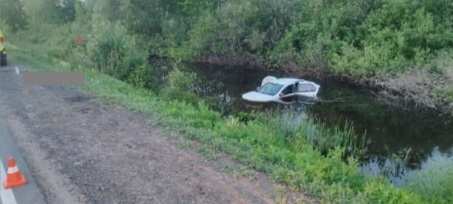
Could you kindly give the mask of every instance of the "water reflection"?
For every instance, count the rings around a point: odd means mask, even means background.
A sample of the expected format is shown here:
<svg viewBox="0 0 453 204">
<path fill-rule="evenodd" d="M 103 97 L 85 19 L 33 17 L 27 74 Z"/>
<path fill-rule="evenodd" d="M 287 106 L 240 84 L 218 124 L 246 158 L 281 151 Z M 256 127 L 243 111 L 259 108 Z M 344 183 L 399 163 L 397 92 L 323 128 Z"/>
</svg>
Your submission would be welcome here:
<svg viewBox="0 0 453 204">
<path fill-rule="evenodd" d="M 429 171 L 430 169 L 437 168 L 438 170 L 453 171 L 453 147 L 449 152 L 444 152 L 440 151 L 438 147 L 435 147 L 433 151 L 424 159 L 420 163 L 419 167 L 416 169 L 411 168 L 406 165 L 406 161 L 398 157 L 382 158 L 375 157 L 361 164 L 361 170 L 365 175 L 372 176 L 384 176 L 390 179 L 391 182 L 398 186 L 401 186 L 414 179 L 415 175 L 416 177 L 419 172 Z"/>
</svg>

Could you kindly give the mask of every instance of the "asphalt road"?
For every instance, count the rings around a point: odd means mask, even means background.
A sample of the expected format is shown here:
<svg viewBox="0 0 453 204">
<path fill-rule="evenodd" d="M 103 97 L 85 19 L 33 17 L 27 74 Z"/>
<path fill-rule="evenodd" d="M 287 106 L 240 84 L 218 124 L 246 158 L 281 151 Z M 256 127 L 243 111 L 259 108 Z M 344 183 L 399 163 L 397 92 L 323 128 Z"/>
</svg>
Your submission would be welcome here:
<svg viewBox="0 0 453 204">
<path fill-rule="evenodd" d="M 1 158 L 0 167 L 0 172 L 2 184 L 0 188 L 0 204 L 27 204 L 31 203 L 38 204 L 44 204 L 44 198 L 37 186 L 35 180 L 32 175 L 24 159 L 11 134 L 10 128 L 7 124 L 6 118 L 8 118 L 8 114 L 4 107 L 0 107 L 0 160 Z M 17 164 L 22 173 L 24 174 L 28 181 L 28 182 L 25 186 L 11 190 L 4 189 L 3 184 L 7 170 L 7 163 L 6 158 L 9 156 L 13 156 L 17 160 Z M 12 67 L 2 68 L 0 73 L 2 76 L 9 75 L 8 81 L 13 81 L 19 79 L 19 75 L 13 73 L 16 71 L 10 68 Z M 0 88 L 0 92 L 13 91 L 15 90 L 10 88 L 12 87 L 4 86 Z M 5 80 L 3 77 L 1 80 Z"/>
</svg>

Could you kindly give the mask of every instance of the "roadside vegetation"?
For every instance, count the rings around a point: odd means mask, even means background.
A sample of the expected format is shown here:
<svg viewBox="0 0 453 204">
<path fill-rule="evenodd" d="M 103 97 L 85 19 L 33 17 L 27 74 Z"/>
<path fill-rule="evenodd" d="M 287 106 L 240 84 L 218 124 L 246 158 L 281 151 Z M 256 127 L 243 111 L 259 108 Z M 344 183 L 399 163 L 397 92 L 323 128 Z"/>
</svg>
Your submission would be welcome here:
<svg viewBox="0 0 453 204">
<path fill-rule="evenodd" d="M 359 172 L 358 163 L 351 157 L 344 161 L 344 150 L 340 147 L 328 151 L 324 154 L 312 145 L 312 138 L 326 136 L 315 132 L 319 131 L 318 126 L 309 123 L 301 125 L 294 134 L 288 134 L 287 129 L 274 128 L 278 126 L 278 121 L 270 121 L 260 116 L 245 123 L 235 116 L 221 117 L 219 113 L 211 110 L 202 100 L 196 103 L 172 99 L 161 96 L 147 89 L 136 87 L 93 69 L 79 69 L 85 72 L 87 79 L 85 90 L 111 102 L 123 104 L 132 110 L 146 113 L 153 117 L 159 117 L 162 124 L 179 131 L 190 139 L 194 139 L 204 144 L 205 148 L 213 154 L 220 151 L 230 154 L 235 159 L 251 168 L 265 172 L 277 181 L 285 184 L 296 190 L 301 190 L 308 193 L 324 203 L 425 203 L 422 197 L 403 188 L 399 189 L 393 186 L 383 177 L 376 178 L 366 177 Z M 71 65 L 63 61 L 43 55 L 29 47 L 25 48 L 21 46 L 11 50 L 14 60 L 22 62 L 43 70 L 71 70 Z M 349 134 L 339 132 L 337 134 Z"/>
<path fill-rule="evenodd" d="M 453 2 L 446 0 L 340 0 L 336 1 L 326 0 L 177 0 L 172 1 L 118 0 L 85 1 L 73 0 L 42 0 L 31 2 L 20 2 L 13 0 L 1 0 L 2 5 L 12 5 L 1 8 L 0 18 L 3 25 L 7 24 L 12 31 L 24 29 L 33 30 L 33 36 L 28 36 L 36 41 L 48 37 L 53 45 L 62 45 L 64 40 L 66 47 L 53 47 L 54 54 L 68 56 L 69 52 L 67 48 L 76 46 L 70 42 L 77 36 L 81 44 L 78 51 L 93 51 L 93 46 L 97 43 L 106 43 L 116 37 L 124 39 L 122 44 L 112 44 L 104 46 L 115 46 L 117 52 L 126 46 L 133 47 L 136 42 L 140 47 L 142 55 L 169 57 L 177 60 L 234 63 L 252 63 L 271 68 L 323 73 L 347 79 L 359 84 L 382 87 L 404 95 L 408 99 L 424 105 L 452 110 L 453 86 L 453 69 L 450 62 L 453 61 Z M 91 55 L 90 59 L 83 59 L 84 63 L 107 63 L 98 57 L 107 56 Z M 120 53 L 109 55 L 122 55 L 126 58 L 140 53 Z M 110 30 L 108 40 L 102 33 L 106 29 Z M 122 76 L 133 68 L 127 70 L 117 70 Z M 148 72 L 150 68 L 141 68 Z"/>
<path fill-rule="evenodd" d="M 208 102 L 198 97 L 194 85 L 198 76 L 179 69 L 180 61 L 195 61 L 215 57 L 256 61 L 270 67 L 283 67 L 294 62 L 301 69 L 314 69 L 351 77 L 374 77 L 392 74 L 402 74 L 415 70 L 423 70 L 427 77 L 438 76 L 443 80 L 448 80 L 451 67 L 436 66 L 451 59 L 453 10 L 453 4 L 448 1 L 370 0 L 335 1 L 319 0 L 235 0 L 225 1 L 203 0 L 152 1 L 138 0 L 99 0 L 95 1 L 57 0 L 24 1 L 0 0 L 0 5 L 11 5 L 16 13 L 0 12 L 0 28 L 7 33 L 9 43 L 8 52 L 17 62 L 26 63 L 33 68 L 75 70 L 84 71 L 88 79 L 85 89 L 105 99 L 160 118 L 163 124 L 180 131 L 190 138 L 199 141 L 214 153 L 218 151 L 225 152 L 249 167 L 266 173 L 278 181 L 298 190 L 306 191 L 324 203 L 450 203 L 453 196 L 440 186 L 453 186 L 453 177 L 433 178 L 433 185 L 424 185 L 426 175 L 438 175 L 432 170 L 408 177 L 408 186 L 396 187 L 382 177 L 366 177 L 359 170 L 357 160 L 363 152 L 363 145 L 356 138 L 352 126 L 328 128 L 317 121 L 302 115 L 275 115 L 262 113 L 224 116 L 212 109 Z M 447 96 L 453 92 L 446 86 L 436 87 L 436 94 Z M 441 175 L 449 175 L 453 170 L 449 166 Z M 170 57 L 170 62 L 160 63 L 162 57 Z"/>
</svg>

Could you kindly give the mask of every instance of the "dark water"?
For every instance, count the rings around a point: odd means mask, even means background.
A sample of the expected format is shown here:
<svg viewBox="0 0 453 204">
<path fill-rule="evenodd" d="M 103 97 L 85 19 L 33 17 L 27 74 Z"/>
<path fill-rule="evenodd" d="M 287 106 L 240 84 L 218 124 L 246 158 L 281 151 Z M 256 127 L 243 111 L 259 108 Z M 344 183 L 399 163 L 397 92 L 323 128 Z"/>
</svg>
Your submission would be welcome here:
<svg viewBox="0 0 453 204">
<path fill-rule="evenodd" d="M 352 124 L 356 133 L 367 138 L 367 152 L 362 164 L 364 172 L 373 175 L 383 174 L 389 176 L 393 181 L 398 182 L 398 178 L 407 172 L 420 168 L 424 162 L 436 155 L 452 156 L 453 140 L 453 118 L 439 113 L 433 110 L 420 108 L 411 105 L 401 106 L 390 105 L 371 91 L 347 85 L 334 81 L 310 79 L 321 84 L 320 101 L 312 104 L 299 104 L 295 106 L 306 106 L 302 109 L 297 108 L 298 111 L 302 110 L 309 115 L 331 126 L 342 126 L 346 123 Z M 188 69 L 197 73 L 202 80 L 203 87 L 201 91 L 207 98 L 212 98 L 219 110 L 225 113 L 231 113 L 253 109 L 249 107 L 239 98 L 242 94 L 251 90 L 255 90 L 265 76 L 272 75 L 279 77 L 298 77 L 303 78 L 303 76 L 289 76 L 283 73 L 268 71 L 258 71 L 244 67 L 235 67 L 200 65 L 189 65 Z"/>
</svg>

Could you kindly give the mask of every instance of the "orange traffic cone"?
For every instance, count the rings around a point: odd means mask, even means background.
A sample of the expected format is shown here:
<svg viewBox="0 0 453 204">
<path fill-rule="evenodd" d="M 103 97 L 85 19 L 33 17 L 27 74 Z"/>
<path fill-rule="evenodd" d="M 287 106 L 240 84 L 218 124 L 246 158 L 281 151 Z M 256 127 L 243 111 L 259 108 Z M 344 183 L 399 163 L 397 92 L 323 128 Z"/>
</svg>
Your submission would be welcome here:
<svg viewBox="0 0 453 204">
<path fill-rule="evenodd" d="M 7 164 L 8 166 L 6 179 L 4 183 L 5 190 L 6 189 L 8 189 L 18 187 L 26 184 L 27 182 L 26 178 L 25 177 L 20 171 L 17 166 L 16 161 L 13 157 L 9 157 L 8 160 Z"/>
</svg>

